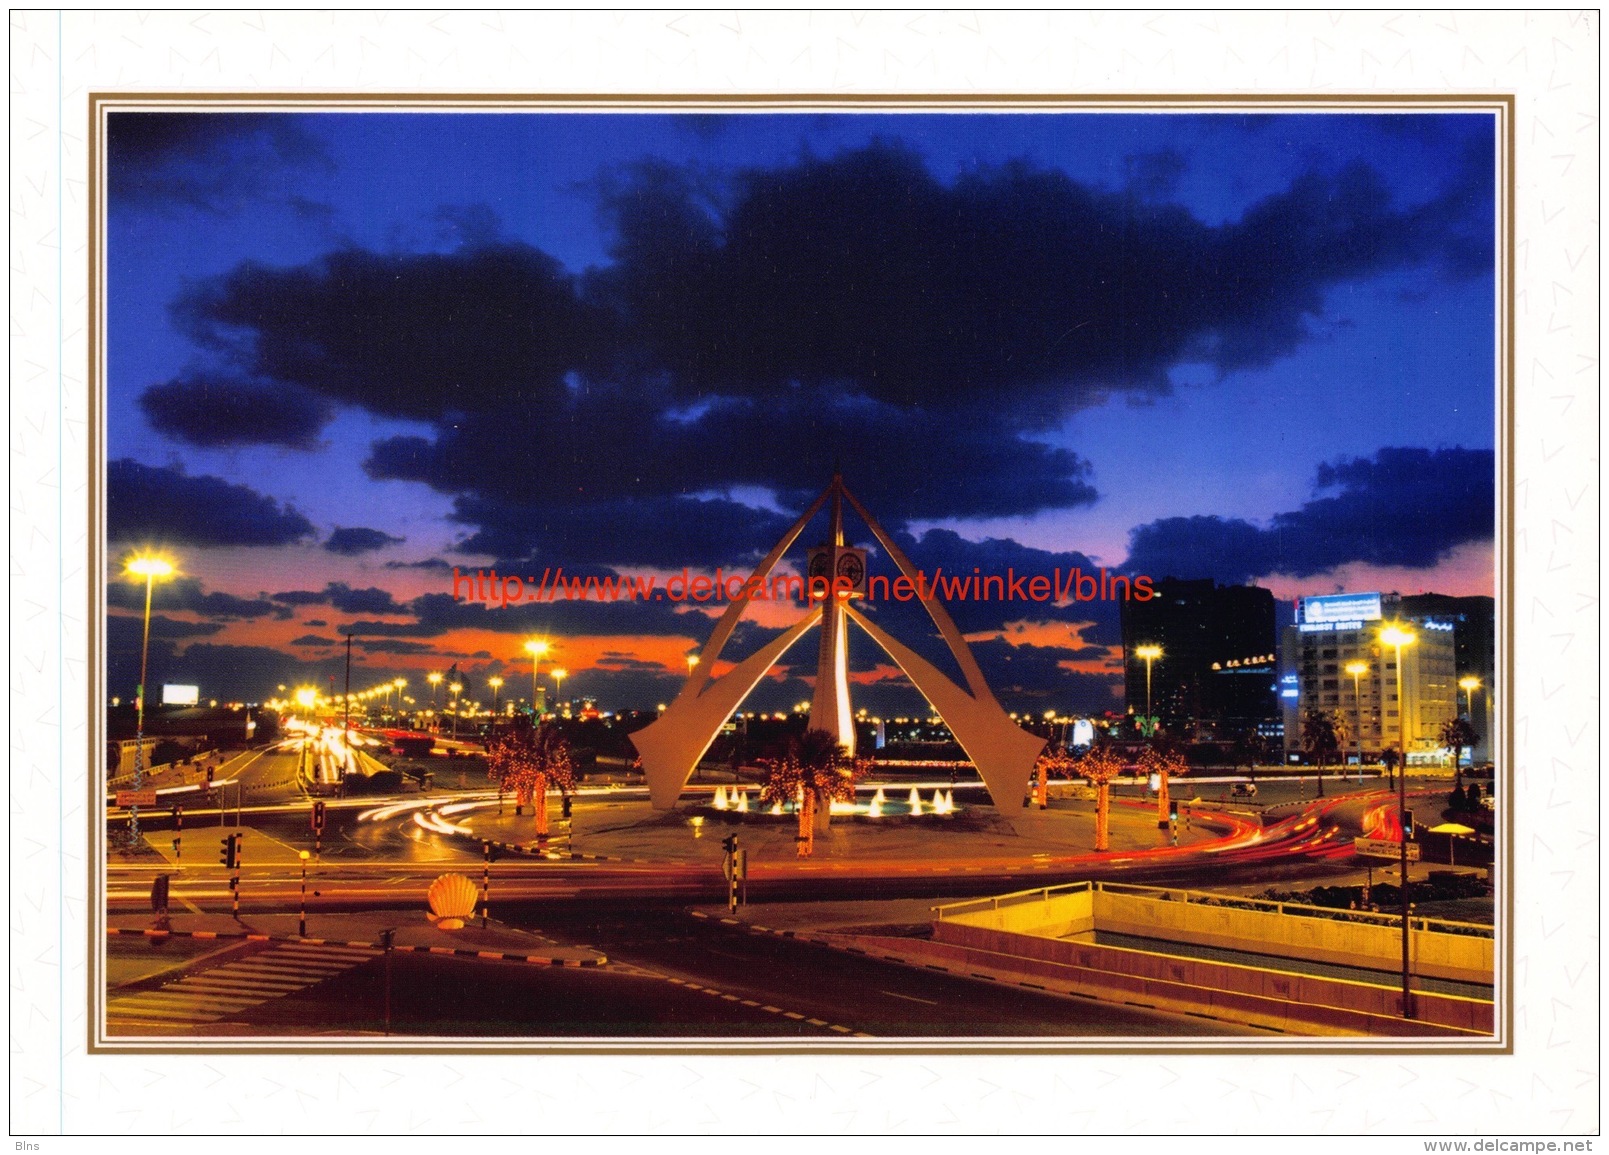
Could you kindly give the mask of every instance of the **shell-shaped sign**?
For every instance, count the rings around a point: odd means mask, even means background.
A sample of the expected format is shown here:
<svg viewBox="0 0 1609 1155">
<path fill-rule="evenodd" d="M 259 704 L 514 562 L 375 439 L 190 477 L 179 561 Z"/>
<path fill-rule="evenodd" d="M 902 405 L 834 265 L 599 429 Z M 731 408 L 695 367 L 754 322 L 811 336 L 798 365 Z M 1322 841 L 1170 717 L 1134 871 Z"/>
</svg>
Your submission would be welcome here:
<svg viewBox="0 0 1609 1155">
<path fill-rule="evenodd" d="M 446 874 L 437 878 L 427 890 L 427 900 L 431 914 L 439 929 L 461 929 L 465 919 L 473 916 L 478 900 L 477 890 L 473 882 L 462 874 Z"/>
</svg>

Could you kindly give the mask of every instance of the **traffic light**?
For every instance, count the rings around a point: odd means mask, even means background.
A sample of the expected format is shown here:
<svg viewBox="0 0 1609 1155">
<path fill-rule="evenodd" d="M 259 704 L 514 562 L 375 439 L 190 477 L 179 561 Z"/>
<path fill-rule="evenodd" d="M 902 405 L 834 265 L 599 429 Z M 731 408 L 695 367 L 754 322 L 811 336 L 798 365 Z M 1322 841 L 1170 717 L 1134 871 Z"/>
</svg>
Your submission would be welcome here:
<svg viewBox="0 0 1609 1155">
<path fill-rule="evenodd" d="M 736 853 L 738 840 L 736 835 L 727 835 L 723 840 L 722 844 L 724 852 L 728 855 L 732 855 Z"/>
<path fill-rule="evenodd" d="M 1177 802 L 1170 799 L 1169 814 L 1169 821 L 1176 823 L 1179 817 L 1179 808 Z"/>
<path fill-rule="evenodd" d="M 561 800 L 562 814 L 563 819 L 568 820 L 572 818 L 572 798 L 568 795 L 563 795 Z"/>
<path fill-rule="evenodd" d="M 212 766 L 208 766 L 206 773 L 206 786 L 209 791 L 214 787 L 214 780 L 215 770 Z"/>
<path fill-rule="evenodd" d="M 321 833 L 325 827 L 326 813 L 326 804 L 322 799 L 313 801 L 311 821 L 313 831 Z"/>
<path fill-rule="evenodd" d="M 220 862 L 228 868 L 234 868 L 237 863 L 237 841 L 239 836 L 231 833 L 220 840 Z"/>
</svg>

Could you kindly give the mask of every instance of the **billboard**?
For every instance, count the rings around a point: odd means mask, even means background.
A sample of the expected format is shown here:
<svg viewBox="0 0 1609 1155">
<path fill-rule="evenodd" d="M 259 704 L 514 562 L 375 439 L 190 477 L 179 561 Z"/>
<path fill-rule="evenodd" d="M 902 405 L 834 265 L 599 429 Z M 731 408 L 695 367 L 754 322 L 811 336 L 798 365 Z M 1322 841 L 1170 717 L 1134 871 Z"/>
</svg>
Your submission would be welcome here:
<svg viewBox="0 0 1609 1155">
<path fill-rule="evenodd" d="M 1304 623 L 1320 623 L 1344 621 L 1362 621 L 1377 620 L 1382 617 L 1380 593 L 1362 594 L 1343 594 L 1303 598 L 1302 603 L 1302 619 Z"/>
<path fill-rule="evenodd" d="M 199 690 L 197 685 L 169 684 L 164 684 L 162 690 L 162 705 L 184 705 L 193 706 L 198 704 L 199 698 Z"/>
</svg>

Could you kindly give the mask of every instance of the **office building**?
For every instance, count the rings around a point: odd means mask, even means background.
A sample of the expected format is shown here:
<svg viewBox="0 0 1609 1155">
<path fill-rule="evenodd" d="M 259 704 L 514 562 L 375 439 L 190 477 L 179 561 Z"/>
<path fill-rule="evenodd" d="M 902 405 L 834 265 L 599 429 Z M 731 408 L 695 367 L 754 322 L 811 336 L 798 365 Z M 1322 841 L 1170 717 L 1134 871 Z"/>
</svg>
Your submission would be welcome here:
<svg viewBox="0 0 1609 1155">
<path fill-rule="evenodd" d="M 1279 722 L 1275 692 L 1275 602 L 1270 590 L 1247 586 L 1221 586 L 1210 580 L 1168 579 L 1155 583 L 1156 595 L 1148 601 L 1128 600 L 1120 603 L 1122 635 L 1126 659 L 1126 703 L 1129 715 L 1144 715 L 1147 701 L 1147 663 L 1139 654 L 1141 647 L 1156 646 L 1162 652 L 1150 662 L 1150 697 L 1153 715 L 1159 718 L 1163 733 L 1187 741 L 1232 740 Z"/>
</svg>

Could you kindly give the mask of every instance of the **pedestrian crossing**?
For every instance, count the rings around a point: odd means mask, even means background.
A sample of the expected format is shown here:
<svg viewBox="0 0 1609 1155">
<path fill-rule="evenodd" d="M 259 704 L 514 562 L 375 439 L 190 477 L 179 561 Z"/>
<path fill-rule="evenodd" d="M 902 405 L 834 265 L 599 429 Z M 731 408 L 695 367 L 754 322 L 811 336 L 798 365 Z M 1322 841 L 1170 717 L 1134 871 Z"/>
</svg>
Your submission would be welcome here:
<svg viewBox="0 0 1609 1155">
<path fill-rule="evenodd" d="M 308 988 L 377 957 L 377 951 L 364 948 L 287 942 L 227 963 L 200 971 L 153 989 L 114 995 L 107 1002 L 108 1025 L 152 1027 L 184 1030 L 221 1022 L 264 1003 Z"/>
</svg>

